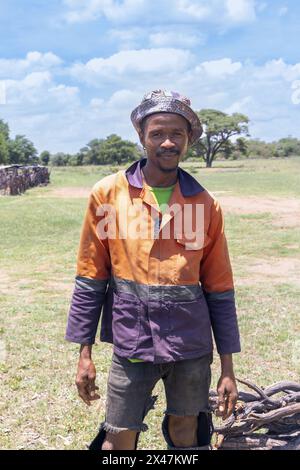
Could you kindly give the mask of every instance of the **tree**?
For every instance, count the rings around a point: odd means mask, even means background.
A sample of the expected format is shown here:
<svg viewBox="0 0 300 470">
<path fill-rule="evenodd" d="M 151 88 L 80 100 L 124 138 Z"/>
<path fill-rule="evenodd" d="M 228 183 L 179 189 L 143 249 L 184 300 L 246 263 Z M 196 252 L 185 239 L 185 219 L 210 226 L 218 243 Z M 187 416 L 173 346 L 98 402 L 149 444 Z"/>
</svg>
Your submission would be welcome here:
<svg viewBox="0 0 300 470">
<path fill-rule="evenodd" d="M 248 154 L 248 142 L 244 137 L 243 139 L 242 137 L 237 139 L 235 145 L 235 149 L 240 155 L 247 156 Z"/>
<path fill-rule="evenodd" d="M 287 157 L 291 155 L 300 155 L 300 140 L 297 139 L 290 136 L 288 136 L 288 137 L 280 139 L 276 144 L 276 156 L 281 157 Z"/>
<path fill-rule="evenodd" d="M 103 163 L 108 163 L 115 164 L 119 165 L 125 162 L 134 160 L 140 157 L 140 152 L 137 145 L 127 140 L 122 140 L 117 134 L 112 134 L 106 138 L 102 145 L 101 152 Z"/>
<path fill-rule="evenodd" d="M 234 113 L 230 115 L 220 111 L 212 109 L 204 109 L 197 113 L 201 122 L 204 127 L 204 135 L 194 146 L 198 156 L 202 157 L 206 163 L 206 167 L 211 167 L 214 160 L 220 152 L 228 150 L 229 146 L 230 138 L 236 135 L 244 134 L 248 135 L 248 125 L 249 120 L 247 116 L 239 113 Z"/>
<path fill-rule="evenodd" d="M 68 164 L 69 158 L 70 160 L 71 155 L 63 153 L 64 152 L 58 152 L 57 154 L 51 155 L 50 160 L 51 165 L 56 166 L 67 166 Z"/>
<path fill-rule="evenodd" d="M 101 153 L 104 140 L 102 139 L 94 139 L 88 143 L 87 148 L 88 146 L 88 151 L 86 155 L 85 155 L 83 159 L 85 162 L 85 164 L 98 165 L 105 163 L 103 160 Z"/>
<path fill-rule="evenodd" d="M 9 139 L 9 134 L 10 132 L 8 124 L 4 122 L 4 121 L 0 119 L 0 134 L 3 135 L 4 138 L 8 143 Z"/>
<path fill-rule="evenodd" d="M 6 140 L 4 135 L 0 132 L 0 164 L 8 164 L 9 162 L 9 152 L 8 143 Z"/>
<path fill-rule="evenodd" d="M 89 148 L 90 147 L 86 146 L 82 148 L 80 150 L 76 155 L 77 157 L 77 165 L 88 165 L 90 162 Z"/>
<path fill-rule="evenodd" d="M 24 136 L 20 135 L 17 135 L 14 140 L 9 140 L 9 159 L 10 163 L 15 164 L 32 164 L 37 163 L 38 159 L 37 155 L 37 151 L 32 142 Z"/>
<path fill-rule="evenodd" d="M 182 161 L 186 161 L 192 159 L 190 160 L 195 160 L 197 158 L 197 154 L 195 146 L 193 145 L 194 146 L 189 146 L 186 153 L 185 154 L 182 158 Z"/>
<path fill-rule="evenodd" d="M 82 165 L 82 162 L 80 162 L 80 156 L 78 152 L 77 154 L 69 155 L 69 157 L 67 161 L 67 166 L 78 166 Z"/>
<path fill-rule="evenodd" d="M 249 139 L 247 142 L 247 152 L 249 157 L 252 158 L 271 158 L 276 157 L 276 143 L 268 143 L 263 141 L 259 139 Z"/>
<path fill-rule="evenodd" d="M 49 151 L 44 151 L 40 154 L 39 159 L 42 165 L 48 166 L 50 158 L 50 156 L 51 156 Z"/>
<path fill-rule="evenodd" d="M 244 157 L 248 157 L 248 149 L 247 140 L 243 138 L 238 138 L 234 143 L 229 140 L 226 142 L 224 144 L 222 151 L 221 150 L 222 155 L 225 159 L 236 160 Z"/>
<path fill-rule="evenodd" d="M 7 123 L 0 119 L 0 164 L 5 164 L 9 163 L 9 127 Z"/>
</svg>

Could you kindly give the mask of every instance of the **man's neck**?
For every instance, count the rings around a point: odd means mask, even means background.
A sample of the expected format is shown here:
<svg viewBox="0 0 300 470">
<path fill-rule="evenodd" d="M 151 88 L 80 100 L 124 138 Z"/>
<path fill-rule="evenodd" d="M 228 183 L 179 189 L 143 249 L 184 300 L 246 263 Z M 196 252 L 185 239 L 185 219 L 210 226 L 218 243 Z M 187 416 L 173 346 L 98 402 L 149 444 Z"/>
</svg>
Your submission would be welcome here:
<svg viewBox="0 0 300 470">
<path fill-rule="evenodd" d="M 175 184 L 177 180 L 177 169 L 169 172 L 163 172 L 156 168 L 151 166 L 148 160 L 142 168 L 142 172 L 146 182 L 149 186 L 156 187 L 167 187 L 171 186 Z"/>
</svg>

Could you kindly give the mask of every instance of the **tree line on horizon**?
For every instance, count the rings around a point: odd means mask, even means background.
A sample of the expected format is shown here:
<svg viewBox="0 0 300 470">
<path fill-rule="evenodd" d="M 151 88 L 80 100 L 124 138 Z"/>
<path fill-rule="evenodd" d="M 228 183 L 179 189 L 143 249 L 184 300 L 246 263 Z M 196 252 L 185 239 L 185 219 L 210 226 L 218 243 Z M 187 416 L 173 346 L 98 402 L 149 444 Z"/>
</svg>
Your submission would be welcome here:
<svg viewBox="0 0 300 470">
<path fill-rule="evenodd" d="M 203 136 L 190 148 L 185 156 L 184 160 L 204 160 L 207 167 L 211 167 L 215 158 L 234 160 L 248 158 L 273 158 L 288 157 L 292 155 L 300 155 L 300 140 L 291 136 L 286 137 L 270 143 L 257 139 L 251 139 L 248 130 L 249 119 L 245 114 L 235 113 L 230 115 L 220 111 L 211 109 L 203 109 L 197 113 L 205 129 Z M 27 165 L 41 164 L 47 166 L 117 165 L 121 165 L 141 158 L 144 154 L 142 147 L 136 143 L 123 139 L 116 134 L 112 134 L 105 138 L 92 140 L 75 154 L 60 152 L 52 154 L 46 150 L 39 154 L 33 143 L 23 135 L 16 135 L 14 139 L 10 138 L 9 125 L 0 119 L 0 165 L 10 165 L 14 164 Z"/>
</svg>

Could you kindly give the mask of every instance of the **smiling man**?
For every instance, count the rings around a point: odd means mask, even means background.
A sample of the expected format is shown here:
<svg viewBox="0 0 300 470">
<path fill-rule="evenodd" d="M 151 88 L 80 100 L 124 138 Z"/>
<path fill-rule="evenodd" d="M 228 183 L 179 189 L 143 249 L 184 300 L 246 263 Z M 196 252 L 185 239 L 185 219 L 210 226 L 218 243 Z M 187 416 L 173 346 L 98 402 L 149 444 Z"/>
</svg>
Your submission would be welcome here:
<svg viewBox="0 0 300 470">
<path fill-rule="evenodd" d="M 212 430 L 212 423 L 208 400 L 213 356 L 212 331 L 214 336 L 221 363 L 221 375 L 218 383 L 219 413 L 224 419 L 232 414 L 238 396 L 233 367 L 232 354 L 241 351 L 235 305 L 233 279 L 224 228 L 224 218 L 218 201 L 188 173 L 178 166 L 188 149 L 202 134 L 201 124 L 188 99 L 176 93 L 157 90 L 146 95 L 140 105 L 132 112 L 131 118 L 147 156 L 134 163 L 126 170 L 103 178 L 93 188 L 84 220 L 79 249 L 76 282 L 69 314 L 66 339 L 81 344 L 76 382 L 79 394 L 87 405 L 99 398 L 95 384 L 96 372 L 91 353 L 102 308 L 101 331 L 100 339 L 113 344 L 112 362 L 108 378 L 105 420 L 89 449 L 110 450 L 136 449 L 140 432 L 148 429 L 143 421 L 149 410 L 154 407 L 156 397 L 150 395 L 156 384 L 162 378 L 165 389 L 166 408 L 162 422 L 162 432 L 169 449 L 209 449 Z M 114 235 L 107 236 L 98 228 L 109 220 L 105 211 L 108 207 L 113 208 L 115 223 Z M 141 225 L 149 225 L 151 229 L 147 236 L 136 236 Z M 124 236 L 124 226 L 136 227 Z"/>
</svg>

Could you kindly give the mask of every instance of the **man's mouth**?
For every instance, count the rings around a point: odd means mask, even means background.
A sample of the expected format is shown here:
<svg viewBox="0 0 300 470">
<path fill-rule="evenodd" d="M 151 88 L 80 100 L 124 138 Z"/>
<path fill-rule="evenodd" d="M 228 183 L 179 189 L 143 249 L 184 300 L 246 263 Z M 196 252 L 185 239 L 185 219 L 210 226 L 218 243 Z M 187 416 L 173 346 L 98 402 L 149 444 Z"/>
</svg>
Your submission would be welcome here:
<svg viewBox="0 0 300 470">
<path fill-rule="evenodd" d="M 176 157 L 180 154 L 177 152 L 165 152 L 158 155 L 160 157 Z"/>
</svg>

